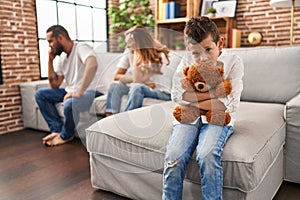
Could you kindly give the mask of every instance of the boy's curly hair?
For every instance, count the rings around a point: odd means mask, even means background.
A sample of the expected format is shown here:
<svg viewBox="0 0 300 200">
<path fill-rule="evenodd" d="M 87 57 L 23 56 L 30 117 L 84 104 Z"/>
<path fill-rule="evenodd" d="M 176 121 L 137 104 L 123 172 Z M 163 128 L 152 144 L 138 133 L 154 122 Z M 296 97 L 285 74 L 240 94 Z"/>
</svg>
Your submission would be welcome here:
<svg viewBox="0 0 300 200">
<path fill-rule="evenodd" d="M 186 23 L 184 31 L 184 37 L 186 44 L 196 44 L 202 42 L 208 35 L 212 35 L 213 41 L 217 44 L 220 38 L 220 34 L 216 25 L 210 18 L 203 16 L 199 16 L 201 17 L 193 17 L 188 21 Z"/>
</svg>

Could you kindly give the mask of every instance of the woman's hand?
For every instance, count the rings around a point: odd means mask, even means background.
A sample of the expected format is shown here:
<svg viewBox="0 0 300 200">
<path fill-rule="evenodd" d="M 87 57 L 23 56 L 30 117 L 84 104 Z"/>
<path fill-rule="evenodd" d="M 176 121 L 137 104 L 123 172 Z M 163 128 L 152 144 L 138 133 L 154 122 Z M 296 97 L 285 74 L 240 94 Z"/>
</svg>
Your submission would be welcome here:
<svg viewBox="0 0 300 200">
<path fill-rule="evenodd" d="M 151 88 L 154 89 L 156 86 L 154 82 L 148 82 L 144 84 Z"/>
<path fill-rule="evenodd" d="M 127 84 L 128 83 L 132 83 L 133 81 L 133 77 L 131 76 L 123 75 L 119 75 L 119 79 L 118 80 L 122 83 Z"/>
<path fill-rule="evenodd" d="M 70 98 L 77 98 L 82 97 L 80 96 L 82 95 L 77 92 L 68 92 L 64 97 L 63 101 L 65 101 Z"/>
</svg>

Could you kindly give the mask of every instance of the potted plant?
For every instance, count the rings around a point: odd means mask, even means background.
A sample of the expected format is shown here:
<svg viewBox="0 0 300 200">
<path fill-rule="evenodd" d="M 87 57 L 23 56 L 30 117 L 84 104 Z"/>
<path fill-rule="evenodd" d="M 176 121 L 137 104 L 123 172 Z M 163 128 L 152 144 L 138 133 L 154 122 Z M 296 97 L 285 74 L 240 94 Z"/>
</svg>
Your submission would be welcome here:
<svg viewBox="0 0 300 200">
<path fill-rule="evenodd" d="M 217 12 L 217 10 L 213 7 L 209 7 L 206 12 L 208 17 L 211 17 L 209 18 L 214 17 L 215 17 L 215 15 Z"/>
<path fill-rule="evenodd" d="M 112 34 L 117 34 L 127 30 L 135 25 L 142 25 L 148 28 L 153 29 L 155 24 L 154 17 L 154 13 L 153 15 L 150 5 L 151 7 L 149 0 L 119 0 L 119 3 L 116 5 L 114 5 L 108 9 L 108 14 L 111 21 L 111 24 L 109 28 L 109 32 Z M 117 39 L 119 44 L 118 51 L 123 51 L 124 49 L 120 48 L 121 46 L 125 47 L 124 42 L 120 37 L 124 37 L 121 35 L 117 37 Z"/>
<path fill-rule="evenodd" d="M 175 42 L 175 49 L 178 50 L 183 50 L 185 46 L 183 41 L 179 40 Z"/>
</svg>

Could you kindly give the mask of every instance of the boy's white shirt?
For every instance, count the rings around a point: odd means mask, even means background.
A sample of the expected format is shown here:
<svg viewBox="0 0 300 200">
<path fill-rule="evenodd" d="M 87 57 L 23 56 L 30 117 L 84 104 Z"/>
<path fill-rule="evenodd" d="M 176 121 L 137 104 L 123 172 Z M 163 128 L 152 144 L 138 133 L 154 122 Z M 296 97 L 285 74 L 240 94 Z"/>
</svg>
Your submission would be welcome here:
<svg viewBox="0 0 300 200">
<path fill-rule="evenodd" d="M 232 85 L 232 91 L 227 97 L 223 98 L 217 98 L 222 102 L 223 102 L 227 109 L 225 110 L 231 115 L 231 121 L 229 125 L 233 126 L 234 124 L 235 114 L 240 102 L 240 99 L 243 88 L 243 83 L 242 79 L 244 74 L 244 66 L 241 58 L 236 55 L 229 53 L 224 48 L 222 53 L 217 60 L 224 63 L 223 67 L 224 69 L 224 74 L 223 78 L 229 80 Z M 182 100 L 182 96 L 185 91 L 181 86 L 181 81 L 183 78 L 182 69 L 186 66 L 193 64 L 195 62 L 191 52 L 186 52 L 181 61 L 173 77 L 171 94 L 172 98 L 172 101 L 176 102 L 180 104 L 188 104 L 189 102 Z M 206 116 L 201 116 L 203 123 L 207 123 Z M 174 124 L 179 123 L 178 121 L 174 120 Z M 197 120 L 194 122 L 195 124 Z"/>
</svg>

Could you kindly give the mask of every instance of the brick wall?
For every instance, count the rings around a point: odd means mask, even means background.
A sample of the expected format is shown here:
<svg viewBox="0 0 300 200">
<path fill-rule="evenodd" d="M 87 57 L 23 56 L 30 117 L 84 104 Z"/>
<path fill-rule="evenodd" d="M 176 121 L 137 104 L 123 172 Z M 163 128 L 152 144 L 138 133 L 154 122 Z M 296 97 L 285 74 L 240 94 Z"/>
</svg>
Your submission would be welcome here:
<svg viewBox="0 0 300 200">
<path fill-rule="evenodd" d="M 252 31 L 257 31 L 261 32 L 263 36 L 263 40 L 260 46 L 276 46 L 289 45 L 290 37 L 290 8 L 273 8 L 269 6 L 269 0 L 239 0 L 237 10 L 237 28 L 242 30 L 242 46 L 245 47 L 250 46 L 247 40 L 248 34 Z M 300 45 L 300 7 L 295 8 L 294 30 L 293 45 Z"/>
<path fill-rule="evenodd" d="M 16 130 L 22 129 L 23 127 L 21 116 L 21 101 L 19 85 L 22 82 L 28 82 L 33 80 L 37 80 L 40 78 L 39 71 L 39 66 L 37 46 L 37 42 L 35 6 L 35 0 L 0 0 L 0 50 L 2 63 L 3 85 L 0 85 L 0 134 Z"/>
<path fill-rule="evenodd" d="M 290 8 L 272 8 L 269 4 L 269 0 L 238 0 L 237 10 L 236 12 L 237 28 L 242 31 L 242 39 L 241 43 L 242 47 L 247 47 L 251 46 L 247 40 L 248 34 L 253 31 L 258 31 L 262 33 L 263 37 L 262 43 L 259 45 L 264 46 L 276 46 L 289 45 L 290 37 Z M 300 7 L 295 7 L 294 31 L 293 44 L 295 45 L 300 44 Z M 152 6 L 154 11 L 155 0 L 150 0 Z M 109 36 L 112 38 L 114 36 Z M 115 2 L 115 1 L 109 0 Z"/>
<path fill-rule="evenodd" d="M 40 79 L 39 69 L 38 50 L 35 13 L 35 0 L 0 0 L 0 50 L 2 61 L 3 78 L 4 84 L 0 86 L 0 134 L 16 130 L 23 128 L 21 114 L 21 100 L 19 86 L 20 82 L 27 82 Z M 263 35 L 263 41 L 261 45 L 266 46 L 274 46 L 289 45 L 290 15 L 290 10 L 283 8 L 270 8 L 268 0 L 239 0 L 237 10 L 237 28 L 242 29 L 242 47 L 250 46 L 247 41 L 248 34 L 252 31 L 260 31 Z M 295 12 L 294 45 L 300 45 L 300 8 L 296 8 Z M 155 0 L 150 0 L 153 6 Z"/>
<path fill-rule="evenodd" d="M 124 49 L 119 49 L 118 44 L 118 38 L 119 36 L 124 37 L 124 32 L 128 29 L 124 28 L 120 28 L 115 31 L 117 33 L 111 34 L 109 34 L 109 50 L 112 52 L 122 52 L 123 50 Z M 117 6 L 119 3 L 119 1 L 117 0 L 107 0 L 107 4 L 108 8 L 112 7 L 113 6 Z M 150 4 L 150 8 L 152 9 L 154 15 L 155 11 L 155 0 L 149 0 Z M 111 20 L 109 18 L 108 20 L 108 24 L 111 24 Z"/>
</svg>

